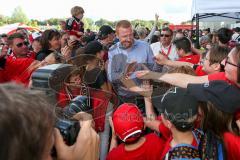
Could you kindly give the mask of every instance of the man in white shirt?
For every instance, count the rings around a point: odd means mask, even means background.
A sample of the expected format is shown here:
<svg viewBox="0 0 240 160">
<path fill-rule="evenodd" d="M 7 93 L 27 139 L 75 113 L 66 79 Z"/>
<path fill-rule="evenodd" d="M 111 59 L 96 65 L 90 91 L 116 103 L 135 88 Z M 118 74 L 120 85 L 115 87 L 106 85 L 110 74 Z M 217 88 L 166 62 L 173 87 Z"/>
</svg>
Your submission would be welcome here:
<svg viewBox="0 0 240 160">
<path fill-rule="evenodd" d="M 169 28 L 163 28 L 160 35 L 160 41 L 155 43 L 151 44 L 151 48 L 153 52 L 154 56 L 158 55 L 160 52 L 165 55 L 171 60 L 177 60 L 178 58 L 178 56 L 175 45 L 173 43 L 172 45 L 173 31 Z"/>
</svg>

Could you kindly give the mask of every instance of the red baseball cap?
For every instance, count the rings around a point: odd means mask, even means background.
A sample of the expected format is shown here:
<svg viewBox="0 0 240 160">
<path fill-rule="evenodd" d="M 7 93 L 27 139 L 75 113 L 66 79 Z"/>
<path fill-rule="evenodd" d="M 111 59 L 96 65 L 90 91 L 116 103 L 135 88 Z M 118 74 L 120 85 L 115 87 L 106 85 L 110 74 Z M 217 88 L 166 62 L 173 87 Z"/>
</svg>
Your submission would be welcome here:
<svg viewBox="0 0 240 160">
<path fill-rule="evenodd" d="M 141 112 L 135 104 L 127 103 L 123 103 L 125 104 L 120 105 L 117 110 L 113 113 L 113 117 L 112 118 L 115 132 L 118 137 L 124 142 L 130 142 L 134 141 L 140 137 L 144 126 L 143 116 L 142 118 Z"/>
</svg>

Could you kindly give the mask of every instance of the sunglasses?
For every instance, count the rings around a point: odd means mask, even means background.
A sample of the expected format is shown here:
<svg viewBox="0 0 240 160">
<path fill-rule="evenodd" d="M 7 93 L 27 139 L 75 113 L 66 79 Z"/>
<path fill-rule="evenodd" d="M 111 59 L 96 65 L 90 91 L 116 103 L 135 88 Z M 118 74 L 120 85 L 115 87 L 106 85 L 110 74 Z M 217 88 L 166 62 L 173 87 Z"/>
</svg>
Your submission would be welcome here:
<svg viewBox="0 0 240 160">
<path fill-rule="evenodd" d="M 16 44 L 17 47 L 19 48 L 23 46 L 23 45 L 28 46 L 29 43 L 25 41 L 24 42 Z"/>
<path fill-rule="evenodd" d="M 225 67 L 227 63 L 228 64 L 234 66 L 238 68 L 240 68 L 240 66 L 232 63 L 228 61 L 229 59 L 229 57 L 227 57 L 225 61 Z"/>
<path fill-rule="evenodd" d="M 159 35 L 162 37 L 170 37 L 170 35 L 164 34 Z"/>
</svg>

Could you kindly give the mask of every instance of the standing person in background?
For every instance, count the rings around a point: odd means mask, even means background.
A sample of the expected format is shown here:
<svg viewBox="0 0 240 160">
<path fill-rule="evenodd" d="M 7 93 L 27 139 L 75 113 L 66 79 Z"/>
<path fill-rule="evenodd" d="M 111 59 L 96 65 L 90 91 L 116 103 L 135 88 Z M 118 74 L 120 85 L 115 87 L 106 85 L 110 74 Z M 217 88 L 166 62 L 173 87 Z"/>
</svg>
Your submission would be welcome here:
<svg viewBox="0 0 240 160">
<path fill-rule="evenodd" d="M 84 11 L 82 7 L 78 6 L 74 6 L 71 10 L 71 13 L 72 17 L 68 19 L 67 18 L 66 25 L 66 31 L 67 29 L 70 33 L 70 35 L 76 35 L 79 39 L 84 33 L 84 23 L 81 21 L 84 15 Z"/>
<path fill-rule="evenodd" d="M 98 35 L 98 41 L 103 45 L 103 49 L 105 53 L 104 54 L 103 60 L 106 62 L 108 59 L 108 53 L 109 49 L 114 43 L 115 35 L 115 31 L 108 25 L 104 25 L 100 27 Z"/>
<path fill-rule="evenodd" d="M 148 28 L 141 27 L 137 29 L 137 33 L 139 37 L 139 39 L 149 43 L 149 45 L 151 41 L 156 30 L 157 30 L 157 26 L 158 18 L 159 18 L 158 14 L 155 14 L 155 19 L 153 27 L 150 32 L 149 30 L 146 29 Z"/>
<path fill-rule="evenodd" d="M 178 56 L 175 45 L 173 44 L 172 43 L 173 35 L 173 31 L 169 28 L 163 28 L 160 35 L 160 41 L 155 43 L 151 44 L 151 46 L 153 53 L 155 56 L 159 54 L 159 52 L 160 52 L 164 54 L 171 60 L 177 60 L 178 58 Z"/>
</svg>

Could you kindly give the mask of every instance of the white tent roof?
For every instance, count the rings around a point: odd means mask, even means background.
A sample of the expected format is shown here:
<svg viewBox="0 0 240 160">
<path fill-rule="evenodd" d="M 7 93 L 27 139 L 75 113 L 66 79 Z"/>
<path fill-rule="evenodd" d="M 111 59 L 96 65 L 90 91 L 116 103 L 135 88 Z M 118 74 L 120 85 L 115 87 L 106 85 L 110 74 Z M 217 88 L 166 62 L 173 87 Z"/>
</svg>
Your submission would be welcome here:
<svg viewBox="0 0 240 160">
<path fill-rule="evenodd" d="M 216 14 L 221 14 L 226 17 L 221 17 L 218 16 L 206 18 L 200 18 L 202 22 L 203 21 L 236 21 L 236 19 L 232 19 L 228 18 L 227 17 L 232 17 L 240 19 L 240 0 L 193 0 L 192 3 L 192 17 L 194 17 L 194 15 L 198 13 L 200 16 L 201 17 L 205 14 L 215 13 Z"/>
</svg>

